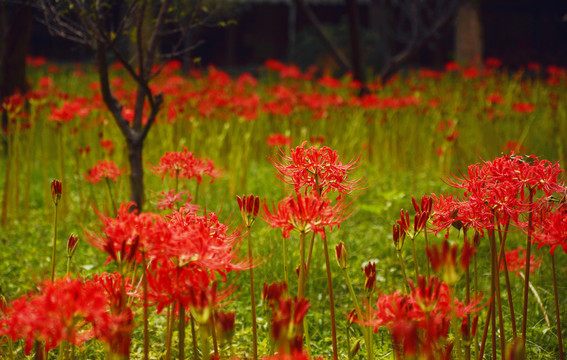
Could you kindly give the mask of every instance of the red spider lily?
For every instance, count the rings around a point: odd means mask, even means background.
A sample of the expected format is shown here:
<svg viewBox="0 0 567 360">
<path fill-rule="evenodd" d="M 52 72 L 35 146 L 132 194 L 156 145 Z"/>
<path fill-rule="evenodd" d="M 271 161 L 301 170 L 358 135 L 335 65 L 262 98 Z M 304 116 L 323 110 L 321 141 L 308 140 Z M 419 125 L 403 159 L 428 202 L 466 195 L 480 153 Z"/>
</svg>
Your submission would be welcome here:
<svg viewBox="0 0 567 360">
<path fill-rule="evenodd" d="M 277 283 L 275 282 L 271 284 L 264 283 L 263 291 L 262 294 L 262 298 L 267 305 L 271 302 L 276 301 L 289 292 L 285 282 Z"/>
<path fill-rule="evenodd" d="M 236 312 L 229 312 L 219 311 L 215 313 L 216 318 L 215 319 L 216 333 L 220 335 L 222 341 L 226 342 L 231 340 L 235 332 L 235 320 Z"/>
<path fill-rule="evenodd" d="M 519 277 L 522 270 L 524 270 L 526 266 L 526 251 L 523 247 L 518 247 L 517 249 L 505 252 L 507 271 L 516 272 Z M 541 265 L 541 259 L 536 259 L 534 255 L 530 255 L 530 273 L 533 274 Z M 502 263 L 500 267 L 500 271 L 504 271 L 504 264 Z"/>
<path fill-rule="evenodd" d="M 539 215 L 534 222 L 536 225 L 537 231 L 533 233 L 534 243 L 538 245 L 538 249 L 544 246 L 550 246 L 550 253 L 553 254 L 558 246 L 561 246 L 566 253 L 567 251 L 567 214 L 563 209 L 553 212 L 545 211 L 548 209 L 542 208 L 540 217 Z"/>
<path fill-rule="evenodd" d="M 462 304 L 457 300 L 451 301 L 450 286 L 433 277 L 428 281 L 420 275 L 417 286 L 410 282 L 410 286 L 412 290 L 410 294 L 404 295 L 399 292 L 380 295 L 376 302 L 376 309 L 367 321 L 357 321 L 363 324 L 373 326 L 375 331 L 380 327 L 386 326 L 390 330 L 396 350 L 408 354 L 421 353 L 427 357 L 443 350 L 442 346 L 448 335 L 454 309 L 456 316 L 460 319 L 465 319 L 467 315 L 475 313 L 481 310 L 478 306 L 480 299 L 475 300 L 468 304 Z"/>
<path fill-rule="evenodd" d="M 76 98 L 74 102 L 65 101 L 60 108 L 53 109 L 51 114 L 48 119 L 51 121 L 62 123 L 63 122 L 68 122 L 74 119 L 76 116 L 83 117 L 87 116 L 90 112 L 87 99 L 83 98 Z"/>
<path fill-rule="evenodd" d="M 109 139 L 103 139 L 101 140 L 100 141 L 100 146 L 104 148 L 109 156 L 113 153 L 115 147 L 113 141 Z"/>
<path fill-rule="evenodd" d="M 339 196 L 346 194 L 350 194 L 360 189 L 358 186 L 362 179 L 351 180 L 347 180 L 350 173 L 355 170 L 359 159 L 355 159 L 344 165 L 340 160 L 337 151 L 325 146 L 318 148 L 314 146 L 306 148 L 307 141 L 301 145 L 291 150 L 290 156 L 281 151 L 279 162 L 275 159 L 270 159 L 278 171 L 278 177 L 286 183 L 293 186 L 296 192 L 303 190 L 307 192 L 311 191 L 318 192 L 322 197 L 331 191 L 339 192 Z"/>
<path fill-rule="evenodd" d="M 132 211 L 135 206 L 133 202 L 123 202 L 119 208 L 117 218 L 107 217 L 97 212 L 102 224 L 101 229 L 104 235 L 102 236 L 91 232 L 87 232 L 87 240 L 91 245 L 100 250 L 109 254 L 108 263 L 111 259 L 118 263 L 135 261 L 141 262 L 141 255 L 138 250 L 160 254 L 164 251 L 173 236 L 173 232 L 169 227 L 167 221 L 159 215 L 151 213 L 146 213 L 138 214 L 136 210 Z"/>
<path fill-rule="evenodd" d="M 87 172 L 89 173 L 84 175 L 86 180 L 94 184 L 98 183 L 104 178 L 110 179 L 116 182 L 118 177 L 122 175 L 126 171 L 123 169 L 118 169 L 117 165 L 113 161 L 107 160 L 100 160 Z"/>
<path fill-rule="evenodd" d="M 289 352 L 302 351 L 303 346 L 302 337 L 298 335 L 299 325 L 302 323 L 305 316 L 310 307 L 309 301 L 306 299 L 291 298 L 286 291 L 276 294 L 280 297 L 271 299 L 268 302 L 271 309 L 271 336 L 275 341 L 280 353 L 285 353 Z"/>
<path fill-rule="evenodd" d="M 14 341 L 24 339 L 26 355 L 30 353 L 34 339 L 44 341 L 46 351 L 56 348 L 62 341 L 66 341 L 77 346 L 81 346 L 88 340 L 94 338 L 107 342 L 119 332 L 127 334 L 128 340 L 128 349 L 131 327 L 124 320 L 123 316 L 112 314 L 109 310 L 108 296 L 96 282 L 62 278 L 53 282 L 47 281 L 42 284 L 40 292 L 36 294 L 30 294 L 13 301 L 6 311 L 5 316 L 0 319 L 0 335 L 6 335 Z"/>
<path fill-rule="evenodd" d="M 289 238 L 291 230 L 296 230 L 300 232 L 310 232 L 319 233 L 323 238 L 325 235 L 325 227 L 340 226 L 340 223 L 350 215 L 346 214 L 347 206 L 342 201 L 331 206 L 331 201 L 322 199 L 315 194 L 303 196 L 297 192 L 296 196 L 291 195 L 281 200 L 272 213 L 266 204 L 263 204 L 263 218 L 272 228 L 282 228 L 284 238 Z"/>
<path fill-rule="evenodd" d="M 283 134 L 272 134 L 266 138 L 266 142 L 268 146 L 272 147 L 281 146 L 291 146 L 292 140 L 292 138 Z"/>
<path fill-rule="evenodd" d="M 441 271 L 443 275 L 443 279 L 450 284 L 455 284 L 458 279 L 457 270 L 456 265 L 457 267 L 458 246 L 457 244 L 450 246 L 449 242 L 446 240 L 442 243 L 441 250 L 436 245 L 426 248 L 426 250 L 429 260 L 434 271 Z M 460 264 L 461 269 L 465 270 L 468 266 L 473 254 L 477 251 L 475 248 L 465 241 L 461 251 Z"/>
<path fill-rule="evenodd" d="M 516 112 L 521 113 L 531 113 L 535 110 L 535 106 L 533 104 L 525 102 L 517 102 L 519 103 L 515 103 L 512 105 L 512 109 Z"/>
<path fill-rule="evenodd" d="M 259 209 L 259 203 L 260 205 L 259 197 L 252 195 L 246 196 L 236 196 L 238 204 L 241 214 L 246 226 L 249 227 L 253 224 L 255 220 L 258 215 Z"/>
<path fill-rule="evenodd" d="M 160 192 L 156 197 L 157 201 L 151 203 L 156 205 L 157 209 L 162 210 L 173 210 L 179 202 L 188 203 L 192 201 L 193 199 L 188 191 L 183 191 L 177 192 L 173 189 L 168 192 Z M 184 201 L 181 196 L 187 194 L 187 197 Z M 195 210 L 198 210 L 198 205 L 195 205 Z"/>
<path fill-rule="evenodd" d="M 220 171 L 214 168 L 214 163 L 209 159 L 200 159 L 195 157 L 194 153 L 190 152 L 183 146 L 183 152 L 166 152 L 166 154 L 160 158 L 160 163 L 156 166 L 151 166 L 151 171 L 155 174 L 162 174 L 162 181 L 167 173 L 172 178 L 190 179 L 195 178 L 199 184 L 201 183 L 203 175 L 208 175 L 211 179 L 211 183 L 216 178 L 220 177 Z"/>
</svg>

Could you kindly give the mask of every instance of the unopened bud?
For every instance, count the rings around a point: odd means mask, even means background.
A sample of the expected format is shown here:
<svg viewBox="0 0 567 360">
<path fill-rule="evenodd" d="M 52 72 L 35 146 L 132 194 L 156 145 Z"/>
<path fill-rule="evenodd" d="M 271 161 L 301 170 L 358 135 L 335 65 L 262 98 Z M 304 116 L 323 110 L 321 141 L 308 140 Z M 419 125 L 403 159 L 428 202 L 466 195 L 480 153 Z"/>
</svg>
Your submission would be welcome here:
<svg viewBox="0 0 567 360">
<path fill-rule="evenodd" d="M 343 270 L 347 268 L 347 253 L 345 244 L 343 242 L 339 242 L 335 249 L 336 251 L 336 257 L 339 267 Z"/>
<path fill-rule="evenodd" d="M 57 180 L 53 180 L 51 183 L 51 192 L 53 201 L 55 205 L 58 205 L 58 203 L 61 198 L 62 192 L 62 185 L 61 181 Z"/>
<path fill-rule="evenodd" d="M 77 247 L 79 238 L 78 237 L 76 234 L 71 234 L 68 240 L 67 245 L 67 253 L 68 257 L 72 257 L 74 254 Z"/>
</svg>

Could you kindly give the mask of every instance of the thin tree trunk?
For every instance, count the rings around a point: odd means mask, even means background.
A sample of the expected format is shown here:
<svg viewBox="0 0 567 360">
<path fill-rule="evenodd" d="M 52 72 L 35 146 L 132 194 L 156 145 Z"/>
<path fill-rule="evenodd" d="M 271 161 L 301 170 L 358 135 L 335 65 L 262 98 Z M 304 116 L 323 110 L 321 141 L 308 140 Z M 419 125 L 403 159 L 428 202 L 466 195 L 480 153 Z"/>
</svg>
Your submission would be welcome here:
<svg viewBox="0 0 567 360">
<path fill-rule="evenodd" d="M 471 1 L 467 1 L 458 10 L 455 23 L 456 24 L 455 39 L 455 59 L 458 63 L 469 66 L 481 67 L 482 63 L 482 54 L 483 50 L 482 35 L 482 29 L 479 17 L 479 11 L 477 6 Z"/>
<path fill-rule="evenodd" d="M 351 48 L 351 56 L 354 75 L 354 79 L 360 82 L 361 86 L 361 95 L 367 92 L 365 84 L 365 78 L 362 54 L 360 42 L 360 18 L 359 9 L 356 3 L 356 0 L 345 0 L 348 14 L 349 28 Z"/>
<path fill-rule="evenodd" d="M 32 9 L 28 1 L 23 1 L 10 7 L 4 3 L 0 5 L 0 26 L 1 24 L 0 34 L 0 105 L 3 101 L 3 99 L 18 91 L 25 94 L 30 87 L 26 80 L 26 59 L 30 42 L 33 19 Z M 6 131 L 8 124 L 8 118 L 6 114 L 2 114 L 2 129 Z"/>
<path fill-rule="evenodd" d="M 128 155 L 130 166 L 131 201 L 135 202 L 139 211 L 141 211 L 144 201 L 143 163 L 142 159 L 143 141 L 135 141 L 127 140 L 128 148 Z"/>
</svg>

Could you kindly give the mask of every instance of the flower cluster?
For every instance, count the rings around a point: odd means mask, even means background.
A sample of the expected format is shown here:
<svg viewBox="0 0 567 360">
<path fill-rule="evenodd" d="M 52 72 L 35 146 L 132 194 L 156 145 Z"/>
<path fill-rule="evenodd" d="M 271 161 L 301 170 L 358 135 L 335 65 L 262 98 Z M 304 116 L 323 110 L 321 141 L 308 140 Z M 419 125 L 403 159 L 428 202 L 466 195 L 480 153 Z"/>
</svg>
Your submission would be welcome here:
<svg viewBox="0 0 567 360">
<path fill-rule="evenodd" d="M 361 179 L 348 180 L 348 176 L 356 169 L 359 159 L 355 159 L 344 165 L 340 160 L 337 151 L 325 146 L 318 148 L 316 146 L 306 147 L 307 141 L 301 145 L 291 150 L 289 156 L 281 151 L 279 162 L 275 159 L 271 159 L 278 172 L 279 178 L 284 182 L 292 186 L 296 192 L 317 192 L 321 197 L 332 191 L 339 192 L 339 196 L 352 194 L 359 190 Z"/>
<path fill-rule="evenodd" d="M 110 179 L 116 182 L 118 177 L 122 175 L 126 171 L 118 168 L 116 164 L 112 161 L 108 160 L 100 160 L 89 170 L 87 174 L 84 175 L 85 179 L 91 183 L 95 184 L 101 181 L 105 178 Z"/>
<path fill-rule="evenodd" d="M 0 336 L 6 335 L 14 341 L 24 338 L 26 355 L 31 352 L 34 339 L 44 342 L 46 351 L 56 348 L 61 342 L 66 341 L 77 346 L 82 346 L 87 340 L 96 338 L 110 344 L 117 339 L 126 339 L 128 344 L 115 344 L 117 348 L 129 348 L 129 333 L 132 329 L 132 313 L 127 310 L 118 313 L 111 311 L 111 297 L 97 280 L 84 280 L 65 278 L 53 282 L 47 281 L 40 285 L 40 292 L 30 294 L 14 300 L 5 311 L 4 315 L 0 320 Z M 119 335 L 128 334 L 125 338 Z"/>
<path fill-rule="evenodd" d="M 376 302 L 376 307 L 368 321 L 358 320 L 363 324 L 373 326 L 375 333 L 379 327 L 389 328 L 396 351 L 410 356 L 420 354 L 425 358 L 430 358 L 434 355 L 445 354 L 441 359 L 450 359 L 452 345 L 444 345 L 448 335 L 452 319 L 453 307 L 457 318 L 463 320 L 469 315 L 479 311 L 479 299 L 466 304 L 461 303 L 457 299 L 452 300 L 450 287 L 433 276 L 428 280 L 421 276 L 416 284 L 410 283 L 412 293 L 405 295 L 397 291 L 393 293 L 380 295 Z"/>
<path fill-rule="evenodd" d="M 207 175 L 211 178 L 211 182 L 216 178 L 220 177 L 220 171 L 216 169 L 212 160 L 208 159 L 202 159 L 195 157 L 194 153 L 190 152 L 184 147 L 182 152 L 166 152 L 166 154 L 160 158 L 159 164 L 155 166 L 151 166 L 151 171 L 155 174 L 162 175 L 162 180 L 168 173 L 171 178 L 190 179 L 195 178 L 199 184 L 201 183 L 203 175 Z"/>
</svg>

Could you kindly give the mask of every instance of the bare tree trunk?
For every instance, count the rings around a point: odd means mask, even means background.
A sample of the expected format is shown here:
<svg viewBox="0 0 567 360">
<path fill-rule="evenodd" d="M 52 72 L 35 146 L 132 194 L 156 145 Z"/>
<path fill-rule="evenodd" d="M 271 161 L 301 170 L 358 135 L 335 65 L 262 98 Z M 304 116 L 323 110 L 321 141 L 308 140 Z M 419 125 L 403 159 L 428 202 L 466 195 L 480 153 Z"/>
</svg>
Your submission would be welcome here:
<svg viewBox="0 0 567 360">
<path fill-rule="evenodd" d="M 142 204 L 144 203 L 144 181 L 143 177 L 144 173 L 143 168 L 142 154 L 143 146 L 143 141 L 132 141 L 128 138 L 127 144 L 130 167 L 131 200 L 137 204 L 137 208 L 141 211 Z"/>
<path fill-rule="evenodd" d="M 28 1 L 23 1 L 12 6 L 10 11 L 5 3 L 0 5 L 0 15 L 2 23 L 0 53 L 0 104 L 7 97 L 18 91 L 25 93 L 29 88 L 26 78 L 26 58 L 28 51 L 31 35 L 32 22 L 33 20 L 32 9 Z M 4 113 L 2 116 L 2 129 L 6 130 L 7 126 L 7 117 Z"/>
<path fill-rule="evenodd" d="M 359 10 L 355 0 L 345 0 L 347 9 L 349 25 L 352 64 L 354 75 L 354 79 L 360 82 L 361 86 L 361 95 L 367 93 L 362 55 L 360 43 L 360 19 Z"/>
<path fill-rule="evenodd" d="M 455 59 L 458 63 L 471 66 L 480 67 L 482 66 L 482 54 L 483 50 L 482 33 L 482 29 L 479 17 L 479 7 L 469 0 L 462 5 L 459 9 L 456 17 L 455 48 Z"/>
</svg>

